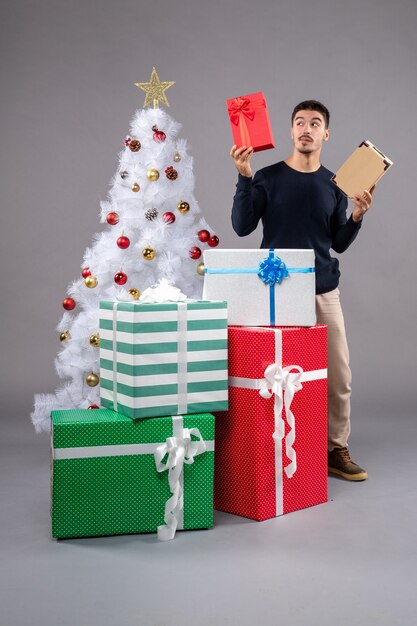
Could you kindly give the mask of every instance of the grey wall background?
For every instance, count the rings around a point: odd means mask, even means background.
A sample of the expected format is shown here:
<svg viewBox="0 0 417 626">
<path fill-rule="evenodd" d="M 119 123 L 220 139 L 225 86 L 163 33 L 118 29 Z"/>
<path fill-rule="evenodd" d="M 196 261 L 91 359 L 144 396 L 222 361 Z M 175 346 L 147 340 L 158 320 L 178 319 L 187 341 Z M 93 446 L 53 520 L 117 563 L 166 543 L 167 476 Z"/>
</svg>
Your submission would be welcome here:
<svg viewBox="0 0 417 626">
<path fill-rule="evenodd" d="M 170 114 L 183 125 L 182 136 L 188 139 L 195 160 L 196 196 L 209 223 L 220 237 L 222 247 L 259 247 L 261 232 L 240 240 L 232 231 L 229 215 L 236 177 L 229 155 L 231 137 L 224 99 L 259 90 L 266 92 L 277 149 L 255 155 L 255 169 L 287 156 L 291 150 L 289 115 L 296 102 L 309 97 L 323 100 L 332 112 L 331 137 L 323 152 L 322 162 L 334 171 L 361 140 L 368 137 L 394 160 L 394 167 L 376 188 L 374 205 L 355 244 L 342 257 L 342 294 L 349 335 L 354 379 L 354 405 L 358 418 L 363 410 L 396 416 L 414 411 L 415 402 L 416 220 L 415 196 L 416 112 L 417 5 L 414 0 L 294 0 L 290 2 L 267 0 L 212 0 L 203 4 L 192 0 L 119 0 L 116 4 L 107 0 L 16 0 L 2 5 L 0 25 L 1 219 L 1 374 L 2 416 L 27 421 L 34 391 L 52 391 L 58 383 L 53 362 L 59 343 L 55 328 L 61 315 L 67 284 L 79 274 L 83 252 L 100 226 L 98 219 L 99 201 L 104 200 L 117 162 L 117 156 L 135 110 L 142 107 L 144 94 L 132 83 L 148 80 L 154 64 L 162 80 L 176 80 L 176 85 L 169 90 Z"/>
</svg>

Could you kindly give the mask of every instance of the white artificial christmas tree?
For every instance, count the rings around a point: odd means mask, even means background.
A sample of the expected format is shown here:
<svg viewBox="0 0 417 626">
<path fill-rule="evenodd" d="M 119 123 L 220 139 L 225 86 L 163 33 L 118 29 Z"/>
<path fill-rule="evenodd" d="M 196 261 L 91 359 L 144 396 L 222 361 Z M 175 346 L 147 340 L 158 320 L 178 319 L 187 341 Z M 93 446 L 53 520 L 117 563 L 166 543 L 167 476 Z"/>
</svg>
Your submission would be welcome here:
<svg viewBox="0 0 417 626">
<path fill-rule="evenodd" d="M 94 408 L 99 406 L 99 300 L 137 300 L 141 292 L 164 278 L 190 298 L 201 298 L 203 277 L 201 253 L 204 246 L 216 246 L 219 242 L 204 219 L 194 196 L 193 158 L 188 154 L 186 141 L 177 137 L 181 126 L 163 110 L 158 108 L 159 102 L 168 104 L 164 91 L 174 83 L 161 83 L 154 67 L 149 83 L 136 83 L 147 92 L 145 106 L 152 103 L 154 107 L 137 111 L 131 123 L 130 134 L 125 140 L 125 147 L 119 156 L 119 166 L 111 184 L 108 200 L 101 203 L 101 220 L 106 226 L 102 232 L 94 236 L 92 245 L 85 251 L 81 277 L 70 284 L 67 297 L 63 302 L 65 312 L 58 326 L 62 348 L 55 361 L 58 376 L 65 381 L 55 394 L 36 394 L 32 419 L 36 431 L 49 430 L 51 410 L 79 408 Z"/>
</svg>

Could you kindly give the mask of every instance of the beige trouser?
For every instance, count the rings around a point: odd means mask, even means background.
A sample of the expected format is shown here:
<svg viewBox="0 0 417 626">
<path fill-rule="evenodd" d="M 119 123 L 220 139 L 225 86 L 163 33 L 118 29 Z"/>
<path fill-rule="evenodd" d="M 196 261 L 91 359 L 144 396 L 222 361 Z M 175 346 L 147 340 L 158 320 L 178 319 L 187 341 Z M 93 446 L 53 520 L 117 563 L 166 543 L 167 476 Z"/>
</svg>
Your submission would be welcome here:
<svg viewBox="0 0 417 626">
<path fill-rule="evenodd" d="M 346 337 L 344 319 L 340 301 L 340 293 L 338 288 L 316 296 L 316 306 L 317 322 L 328 326 L 328 447 L 330 451 L 336 447 L 346 447 L 350 432 L 350 407 L 351 385 L 351 371 L 349 365 L 349 352 Z"/>
</svg>

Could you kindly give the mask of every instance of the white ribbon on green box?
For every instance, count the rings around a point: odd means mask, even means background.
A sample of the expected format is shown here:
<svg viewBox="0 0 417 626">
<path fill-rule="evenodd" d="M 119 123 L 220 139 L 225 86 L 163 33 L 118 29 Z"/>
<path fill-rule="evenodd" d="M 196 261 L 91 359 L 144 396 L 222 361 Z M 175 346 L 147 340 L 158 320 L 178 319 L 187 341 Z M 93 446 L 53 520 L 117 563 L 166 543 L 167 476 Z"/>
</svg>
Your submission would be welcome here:
<svg viewBox="0 0 417 626">
<path fill-rule="evenodd" d="M 93 458 L 134 455 L 154 454 L 157 472 L 168 470 L 168 478 L 171 494 L 165 505 L 164 520 L 166 525 L 159 526 L 157 530 L 159 540 L 170 540 L 174 538 L 176 530 L 184 529 L 184 464 L 193 464 L 195 457 L 205 452 L 214 452 L 214 440 L 204 441 L 198 428 L 183 428 L 183 415 L 172 416 L 173 435 L 167 438 L 165 442 L 124 444 L 63 448 L 52 448 L 52 460 Z"/>
<path fill-rule="evenodd" d="M 284 469 L 287 477 L 291 478 L 297 470 L 297 460 L 294 445 L 296 434 L 296 420 L 291 408 L 292 401 L 296 392 L 301 391 L 303 387 L 302 383 L 315 380 L 327 379 L 327 368 L 304 372 L 300 366 L 296 365 L 282 366 L 282 331 L 278 329 L 264 329 L 274 334 L 275 348 L 275 362 L 267 366 L 264 373 L 264 377 L 260 379 L 255 379 L 240 377 L 229 377 L 229 386 L 257 390 L 263 399 L 267 399 L 274 396 L 274 431 L 272 435 L 275 446 L 276 505 L 276 516 L 283 515 L 283 476 L 282 471 L 283 459 L 282 448 L 284 440 L 286 449 L 286 455 L 290 462 Z M 282 413 L 284 405 L 287 423 L 290 429 L 285 437 L 285 425 Z"/>
<path fill-rule="evenodd" d="M 177 528 L 183 528 L 184 495 L 183 472 L 184 464 L 194 464 L 194 457 L 206 451 L 207 447 L 198 428 L 183 428 L 182 417 L 176 415 L 173 419 L 173 436 L 168 438 L 165 443 L 158 446 L 154 453 L 157 471 L 162 472 L 168 469 L 168 477 L 170 489 L 172 496 L 166 501 L 164 519 L 165 525 L 158 527 L 158 538 L 162 540 L 173 540 Z M 191 436 L 195 436 L 198 440 L 192 440 Z"/>
</svg>

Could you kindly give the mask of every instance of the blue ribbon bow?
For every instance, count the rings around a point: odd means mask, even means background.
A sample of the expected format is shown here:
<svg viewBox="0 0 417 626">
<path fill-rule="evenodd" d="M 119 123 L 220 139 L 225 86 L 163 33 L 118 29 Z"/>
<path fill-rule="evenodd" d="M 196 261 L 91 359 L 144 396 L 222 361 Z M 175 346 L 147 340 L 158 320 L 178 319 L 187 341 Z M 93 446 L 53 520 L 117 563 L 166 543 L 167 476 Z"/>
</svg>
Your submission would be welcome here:
<svg viewBox="0 0 417 626">
<path fill-rule="evenodd" d="M 273 256 L 273 252 L 270 252 L 269 256 L 260 263 L 257 275 L 261 278 L 264 283 L 272 286 L 276 283 L 281 284 L 283 280 L 289 276 L 289 273 L 286 265 L 279 256 Z"/>
</svg>

